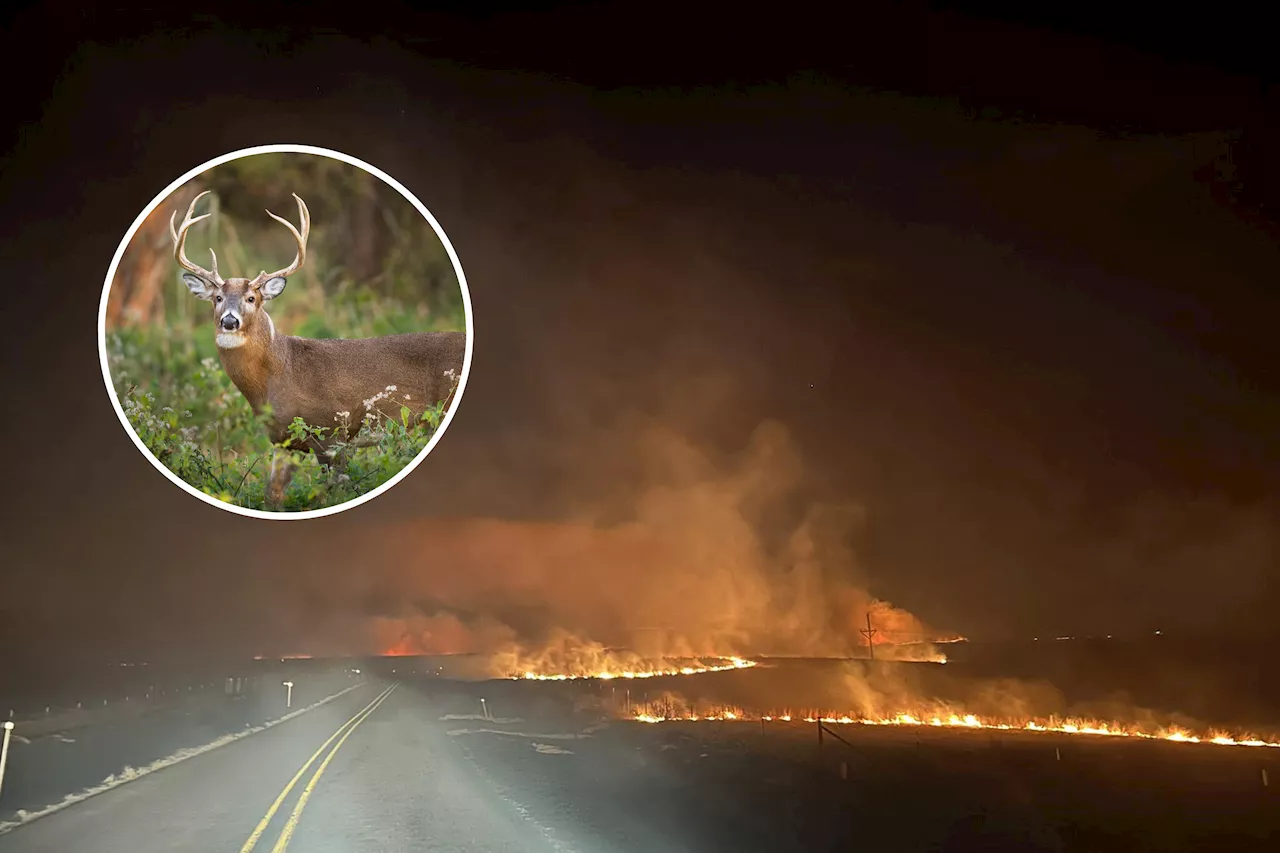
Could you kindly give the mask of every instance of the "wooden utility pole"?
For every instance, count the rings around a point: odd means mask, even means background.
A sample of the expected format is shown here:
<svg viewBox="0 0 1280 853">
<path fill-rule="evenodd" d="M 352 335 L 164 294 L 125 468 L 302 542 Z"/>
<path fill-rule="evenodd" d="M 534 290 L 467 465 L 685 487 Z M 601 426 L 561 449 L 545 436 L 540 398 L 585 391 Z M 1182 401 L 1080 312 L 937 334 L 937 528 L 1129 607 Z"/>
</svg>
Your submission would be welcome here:
<svg viewBox="0 0 1280 853">
<path fill-rule="evenodd" d="M 860 629 L 860 633 L 867 639 L 869 656 L 874 661 L 874 648 L 872 638 L 878 631 L 872 627 L 869 612 L 866 615 L 866 623 L 867 627 L 864 629 Z"/>
</svg>

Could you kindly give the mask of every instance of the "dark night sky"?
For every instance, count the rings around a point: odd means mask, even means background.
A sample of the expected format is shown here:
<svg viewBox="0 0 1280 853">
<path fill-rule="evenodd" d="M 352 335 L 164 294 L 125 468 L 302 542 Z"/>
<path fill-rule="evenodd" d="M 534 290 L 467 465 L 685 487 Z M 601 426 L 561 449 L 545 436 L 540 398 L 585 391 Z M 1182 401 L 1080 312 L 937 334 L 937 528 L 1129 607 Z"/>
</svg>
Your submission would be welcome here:
<svg viewBox="0 0 1280 853">
<path fill-rule="evenodd" d="M 4 628 L 23 649 L 130 654 L 309 644 L 322 620 L 342 610 L 333 582 L 387 556 L 362 544 L 427 516 L 544 519 L 621 515 L 653 476 L 627 451 L 651 423 L 681 432 L 713 459 L 739 450 L 763 419 L 781 421 L 805 468 L 798 502 L 855 500 L 867 514 L 855 546 L 864 583 L 900 607 L 971 636 L 1170 630 L 1274 631 L 1280 539 L 1280 384 L 1272 332 L 1280 301 L 1277 94 L 1241 20 L 1188 21 L 1161 43 L 1153 25 L 1107 36 L 1071 20 L 1075 35 L 908 7 L 836 22 L 788 4 L 787 20 L 705 15 L 650 4 L 515 16 L 368 14 L 374 26 L 308 11 L 306 30 L 281 31 L 260 11 L 256 34 L 171 12 L 25 11 L 6 26 L 6 79 L 29 96 L 12 108 L 0 192 L 4 213 L 6 469 Z M 376 164 L 415 190 L 450 235 L 471 283 L 477 333 L 471 382 L 448 435 L 409 480 L 364 507 L 325 520 L 278 523 L 239 518 L 187 498 L 137 455 L 104 394 L 94 334 L 103 275 L 118 241 L 138 210 L 179 173 L 233 148 L 286 140 L 336 148 Z M 17 42 L 44 48 L 18 59 Z"/>
</svg>

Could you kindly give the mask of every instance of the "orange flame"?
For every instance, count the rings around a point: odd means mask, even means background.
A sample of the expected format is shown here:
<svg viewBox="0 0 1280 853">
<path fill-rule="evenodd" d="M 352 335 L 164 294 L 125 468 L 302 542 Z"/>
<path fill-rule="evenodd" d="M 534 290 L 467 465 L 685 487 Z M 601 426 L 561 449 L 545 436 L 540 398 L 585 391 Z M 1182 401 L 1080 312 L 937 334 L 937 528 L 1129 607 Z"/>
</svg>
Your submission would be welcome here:
<svg viewBox="0 0 1280 853">
<path fill-rule="evenodd" d="M 1010 731 L 1045 732 L 1073 735 L 1124 737 L 1187 743 L 1280 748 L 1280 741 L 1262 739 L 1254 735 L 1217 731 L 1198 734 L 1176 727 L 1144 729 L 1137 725 L 1080 718 L 1055 718 L 1009 720 L 983 719 L 971 714 L 921 714 L 901 713 L 891 717 L 875 719 L 854 714 L 825 711 L 810 711 L 801 716 L 788 711 L 766 714 L 754 714 L 740 708 L 718 707 L 701 714 L 687 709 L 660 708 L 654 704 L 634 709 L 630 718 L 637 722 L 654 723 L 673 721 L 769 721 L 790 722 L 799 718 L 806 722 L 845 725 L 914 726 Z"/>
<path fill-rule="evenodd" d="M 619 678 L 628 679 L 689 675 L 749 668 L 756 666 L 757 662 L 737 657 L 730 657 L 721 659 L 706 659 L 695 664 L 677 667 L 665 666 L 656 662 L 652 664 L 625 670 L 580 671 L 571 673 L 541 673 L 530 671 L 510 676 L 513 679 L 544 680 L 613 679 Z M 722 661 L 719 663 L 708 663 L 709 660 Z"/>
<path fill-rule="evenodd" d="M 404 637 L 393 645 L 382 652 L 382 656 L 388 657 L 411 656 L 416 655 L 418 652 L 412 638 Z"/>
</svg>

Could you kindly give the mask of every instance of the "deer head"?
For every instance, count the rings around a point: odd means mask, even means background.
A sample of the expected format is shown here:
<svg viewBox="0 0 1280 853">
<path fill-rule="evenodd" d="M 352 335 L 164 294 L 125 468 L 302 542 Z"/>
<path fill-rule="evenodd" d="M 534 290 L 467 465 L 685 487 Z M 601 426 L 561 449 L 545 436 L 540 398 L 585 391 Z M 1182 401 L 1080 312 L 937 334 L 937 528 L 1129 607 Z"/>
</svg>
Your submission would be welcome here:
<svg viewBox="0 0 1280 853">
<path fill-rule="evenodd" d="M 191 262 L 185 254 L 185 242 L 191 226 L 212 214 L 193 216 L 197 204 L 209 191 L 205 190 L 193 200 L 181 225 L 175 227 L 176 211 L 171 215 L 170 230 L 174 245 L 174 258 L 183 269 L 182 279 L 193 295 L 212 304 L 217 346 L 221 349 L 232 349 L 242 346 L 252 338 L 265 332 L 274 336 L 274 326 L 265 309 L 265 302 L 278 297 L 285 289 L 287 278 L 301 268 L 305 260 L 310 224 L 309 211 L 301 198 L 294 194 L 299 208 L 301 231 L 287 220 L 268 211 L 268 215 L 288 228 L 297 243 L 297 253 L 293 262 L 284 268 L 270 273 L 264 271 L 254 278 L 237 278 L 223 279 L 219 273 L 216 254 L 211 247 L 212 268 L 207 270 Z"/>
</svg>

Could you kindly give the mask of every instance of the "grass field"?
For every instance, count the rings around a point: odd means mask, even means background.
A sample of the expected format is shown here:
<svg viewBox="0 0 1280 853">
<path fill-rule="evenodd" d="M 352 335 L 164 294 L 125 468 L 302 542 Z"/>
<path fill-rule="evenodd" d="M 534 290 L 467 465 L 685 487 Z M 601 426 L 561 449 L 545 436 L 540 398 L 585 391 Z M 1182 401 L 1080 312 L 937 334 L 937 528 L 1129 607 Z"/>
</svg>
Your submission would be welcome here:
<svg viewBox="0 0 1280 853">
<path fill-rule="evenodd" d="M 350 449 L 347 470 L 339 472 L 321 465 L 313 455 L 271 445 L 264 426 L 270 412 L 255 417 L 247 401 L 230 380 L 217 359 L 211 322 L 194 327 L 160 325 L 124 327 L 107 334 L 107 351 L 116 392 L 133 429 L 156 458 L 191 486 L 220 500 L 249 508 L 263 509 L 273 453 L 286 452 L 298 466 L 281 508 L 288 512 L 339 505 L 367 493 L 394 477 L 424 449 L 441 422 L 445 400 L 438 401 L 418 418 L 371 418 L 362 423 L 350 442 L 372 440 L 371 446 Z M 321 311 L 288 317 L 276 323 L 282 332 L 310 337 L 368 337 L 397 333 L 465 329 L 461 314 L 441 317 L 389 298 L 353 290 L 330 297 Z M 299 442 L 308 430 L 332 430 L 334 425 L 304 425 L 298 422 L 290 441 Z"/>
</svg>

